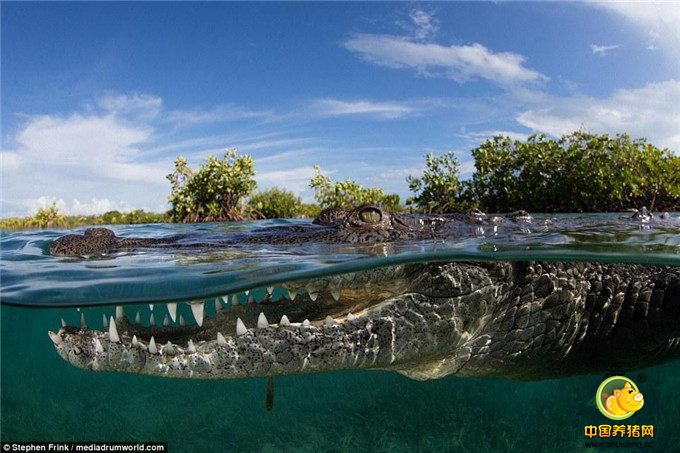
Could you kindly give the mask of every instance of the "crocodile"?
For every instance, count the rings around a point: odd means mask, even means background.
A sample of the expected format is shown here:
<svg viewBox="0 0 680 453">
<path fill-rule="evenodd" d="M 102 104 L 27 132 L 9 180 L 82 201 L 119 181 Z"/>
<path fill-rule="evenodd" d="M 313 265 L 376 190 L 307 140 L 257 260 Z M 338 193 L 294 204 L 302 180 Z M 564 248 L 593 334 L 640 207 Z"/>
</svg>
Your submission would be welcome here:
<svg viewBox="0 0 680 453">
<path fill-rule="evenodd" d="M 214 311 L 207 301 L 168 302 L 162 325 L 142 322 L 139 312 L 132 318 L 132 306 L 118 306 L 110 317 L 104 317 L 102 330 L 65 324 L 49 335 L 59 355 L 73 366 L 89 370 L 127 372 L 177 378 L 220 379 L 263 377 L 355 369 L 392 370 L 418 380 L 455 376 L 501 376 L 514 379 L 535 380 L 593 373 L 621 373 L 680 358 L 680 268 L 675 266 L 546 261 L 446 261 L 410 262 L 305 280 L 284 282 L 268 290 L 259 303 L 240 304 L 233 295 L 215 299 Z M 525 212 L 490 218 L 475 210 L 452 216 L 423 216 L 390 214 L 377 207 L 362 207 L 348 211 L 325 212 L 311 225 L 274 227 L 224 240 L 221 245 L 244 243 L 294 244 L 312 241 L 372 243 L 429 238 L 461 232 L 464 225 L 474 228 L 506 225 L 512 229 L 532 220 Z M 103 252 L 129 247 L 182 247 L 183 238 L 149 239 L 124 239 L 102 231 L 55 241 L 50 249 L 55 255 Z M 164 315 L 159 306 L 152 314 Z"/>
</svg>

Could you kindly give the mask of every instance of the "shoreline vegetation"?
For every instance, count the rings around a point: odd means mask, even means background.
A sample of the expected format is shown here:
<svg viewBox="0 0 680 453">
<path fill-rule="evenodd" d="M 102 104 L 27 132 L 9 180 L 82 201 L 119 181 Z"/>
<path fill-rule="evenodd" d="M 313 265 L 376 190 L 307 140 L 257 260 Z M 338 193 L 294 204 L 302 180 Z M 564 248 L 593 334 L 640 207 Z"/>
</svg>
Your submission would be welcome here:
<svg viewBox="0 0 680 453">
<path fill-rule="evenodd" d="M 251 156 L 237 154 L 236 149 L 228 149 L 222 158 L 210 155 L 199 169 L 188 168 L 186 157 L 180 156 L 175 160 L 175 170 L 166 177 L 171 183 L 170 210 L 164 213 L 154 213 L 138 210 L 125 213 L 110 211 L 100 215 L 63 215 L 55 204 L 39 210 L 33 217 L 0 219 L 0 229 L 13 231 L 26 229 L 67 228 L 95 225 L 225 221 L 313 217 L 323 209 L 331 207 L 347 208 L 362 204 L 376 204 L 390 211 L 428 213 L 444 213 L 476 208 L 486 212 L 508 212 L 521 209 L 545 213 L 623 211 L 644 206 L 656 211 L 680 211 L 680 158 L 667 149 L 659 149 L 643 139 L 632 139 L 625 133 L 613 137 L 577 131 L 555 139 L 542 135 L 532 135 L 523 141 L 500 135 L 492 137 L 471 151 L 476 167 L 471 179 L 460 181 L 459 163 L 452 151 L 436 156 L 431 153 L 425 156 L 425 169 L 420 176 L 408 176 L 406 182 L 413 195 L 402 204 L 399 195 L 386 193 L 381 187 L 365 187 L 349 178 L 338 182 L 327 176 L 318 165 L 309 185 L 314 191 L 315 204 L 304 203 L 293 192 L 275 187 L 258 193 L 255 178 L 255 164 Z"/>
</svg>

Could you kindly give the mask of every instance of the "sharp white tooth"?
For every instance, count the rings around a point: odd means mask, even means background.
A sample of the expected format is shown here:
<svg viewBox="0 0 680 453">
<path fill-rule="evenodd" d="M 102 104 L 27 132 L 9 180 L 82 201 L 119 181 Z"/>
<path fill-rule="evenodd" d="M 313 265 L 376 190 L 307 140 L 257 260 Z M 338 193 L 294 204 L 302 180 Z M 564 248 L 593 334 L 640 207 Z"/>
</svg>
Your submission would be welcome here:
<svg viewBox="0 0 680 453">
<path fill-rule="evenodd" d="M 149 304 L 149 308 L 151 312 L 152 311 L 154 310 L 154 304 Z"/>
<path fill-rule="evenodd" d="M 327 316 L 325 319 L 324 323 L 326 327 L 330 327 L 334 325 L 335 323 L 332 317 L 331 316 Z"/>
<path fill-rule="evenodd" d="M 216 298 L 214 301 L 215 311 L 218 312 L 222 310 L 222 304 L 221 306 L 220 298 Z"/>
<path fill-rule="evenodd" d="M 149 352 L 153 354 L 157 354 L 158 352 L 154 337 L 152 336 L 149 342 L 148 349 Z"/>
<path fill-rule="evenodd" d="M 182 327 L 186 325 L 186 323 L 183 316 L 180 313 L 179 320 L 179 325 L 182 326 Z"/>
<path fill-rule="evenodd" d="M 269 325 L 268 321 L 263 312 L 262 311 L 259 315 L 257 323 L 257 328 L 259 329 L 263 329 L 268 327 Z"/>
<path fill-rule="evenodd" d="M 226 305 L 230 304 L 229 303 L 229 296 L 227 295 L 223 295 L 225 296 L 221 296 L 222 302 Z"/>
<path fill-rule="evenodd" d="M 247 328 L 246 327 L 240 318 L 237 318 L 236 325 L 236 332 L 239 336 L 244 334 L 247 332 Z"/>
<path fill-rule="evenodd" d="M 66 323 L 62 317 L 61 320 L 61 325 L 62 327 L 66 327 L 67 324 Z"/>
<path fill-rule="evenodd" d="M 236 306 L 240 304 L 239 299 L 237 294 L 233 294 L 235 295 L 232 295 L 232 299 L 231 300 L 232 306 Z"/>
<path fill-rule="evenodd" d="M 174 323 L 176 321 L 177 311 L 177 303 L 167 303 L 167 309 L 171 319 Z"/>
<path fill-rule="evenodd" d="M 244 293 L 247 297 L 249 295 L 249 291 L 251 290 L 245 290 Z"/>
<path fill-rule="evenodd" d="M 289 318 L 285 315 L 284 314 L 281 318 L 279 325 L 282 326 L 290 326 L 290 322 Z"/>
<path fill-rule="evenodd" d="M 97 338 L 95 338 L 95 349 L 96 353 L 103 353 L 104 351 L 103 347 L 99 339 Z"/>
<path fill-rule="evenodd" d="M 356 319 L 356 318 L 352 313 L 348 313 L 347 318 L 346 316 L 347 321 L 352 321 Z"/>
<path fill-rule="evenodd" d="M 204 312 L 204 303 L 201 301 L 197 301 L 195 302 L 191 302 L 190 305 L 192 313 L 198 325 L 198 326 L 202 326 L 203 322 Z"/>
<path fill-rule="evenodd" d="M 219 332 L 217 334 L 217 341 L 218 345 L 222 346 L 226 346 L 227 344 L 225 337 Z"/>
<path fill-rule="evenodd" d="M 116 306 L 115 317 L 117 319 L 122 319 L 124 316 L 124 311 L 123 306 Z"/>
<path fill-rule="evenodd" d="M 256 302 L 256 301 L 253 295 L 250 295 L 248 298 L 248 304 L 255 304 Z"/>
<path fill-rule="evenodd" d="M 295 298 L 297 294 L 297 290 L 295 290 L 289 289 L 288 292 L 289 299 L 292 301 L 296 299 Z"/>
<path fill-rule="evenodd" d="M 88 328 L 87 327 L 87 324 L 85 320 L 84 312 L 81 312 L 80 321 L 80 327 L 84 329 Z"/>
<path fill-rule="evenodd" d="M 310 321 L 307 319 L 305 319 L 302 323 L 302 325 L 308 327 L 306 326 L 310 326 Z"/>
<path fill-rule="evenodd" d="M 170 324 L 170 317 L 166 314 L 163 321 L 163 325 L 164 327 L 168 327 Z"/>
<path fill-rule="evenodd" d="M 338 301 L 340 297 L 340 290 L 336 288 L 332 289 L 331 290 L 331 294 L 335 301 Z"/>
<path fill-rule="evenodd" d="M 195 345 L 194 344 L 192 340 L 191 339 L 188 341 L 188 345 L 187 349 L 189 353 L 195 353 L 196 351 Z"/>
<path fill-rule="evenodd" d="M 139 343 L 137 338 L 136 335 L 133 335 L 132 341 L 131 343 L 132 347 L 137 348 L 139 347 Z"/>
<path fill-rule="evenodd" d="M 149 326 L 155 326 L 155 318 L 154 313 L 151 313 L 149 321 Z"/>
<path fill-rule="evenodd" d="M 61 344 L 63 340 L 62 339 L 59 335 L 51 331 L 48 331 L 48 335 L 55 345 L 57 345 Z"/>
<path fill-rule="evenodd" d="M 102 314 L 103 324 L 103 328 L 106 329 L 108 328 L 109 324 L 108 320 L 106 316 L 107 315 Z"/>
<path fill-rule="evenodd" d="M 317 299 L 318 295 L 318 293 L 310 292 L 308 294 L 311 300 L 314 301 Z"/>
<path fill-rule="evenodd" d="M 113 317 L 111 317 L 109 323 L 109 341 L 114 342 L 120 342 L 120 339 L 117 331 L 117 327 L 115 321 Z"/>
<path fill-rule="evenodd" d="M 135 323 L 137 324 L 141 324 L 141 318 L 140 311 L 137 311 L 136 315 L 135 316 Z"/>
<path fill-rule="evenodd" d="M 273 294 L 274 288 L 273 286 L 268 286 L 266 289 L 267 293 L 271 296 Z"/>
</svg>

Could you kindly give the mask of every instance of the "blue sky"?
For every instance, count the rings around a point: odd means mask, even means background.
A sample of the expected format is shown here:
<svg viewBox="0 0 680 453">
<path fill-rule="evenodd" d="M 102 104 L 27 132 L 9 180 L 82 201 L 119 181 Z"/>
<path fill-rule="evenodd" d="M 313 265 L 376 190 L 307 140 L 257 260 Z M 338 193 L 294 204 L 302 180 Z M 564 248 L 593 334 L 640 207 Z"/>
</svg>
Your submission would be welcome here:
<svg viewBox="0 0 680 453">
<path fill-rule="evenodd" d="M 67 213 L 99 213 L 112 209 L 165 210 L 169 184 L 165 178 L 176 155 L 186 155 L 193 166 L 231 146 L 255 157 L 259 187 L 284 186 L 311 202 L 312 194 L 307 185 L 315 163 L 336 179 L 352 178 L 408 197 L 406 176 L 422 172 L 425 152 L 456 151 L 465 178 L 473 169 L 469 151 L 496 132 L 522 137 L 537 131 L 557 135 L 580 128 L 595 132 L 625 132 L 649 138 L 655 144 L 680 152 L 680 3 L 86 3 L 1 3 L 2 216 L 27 215 L 54 201 Z"/>
</svg>

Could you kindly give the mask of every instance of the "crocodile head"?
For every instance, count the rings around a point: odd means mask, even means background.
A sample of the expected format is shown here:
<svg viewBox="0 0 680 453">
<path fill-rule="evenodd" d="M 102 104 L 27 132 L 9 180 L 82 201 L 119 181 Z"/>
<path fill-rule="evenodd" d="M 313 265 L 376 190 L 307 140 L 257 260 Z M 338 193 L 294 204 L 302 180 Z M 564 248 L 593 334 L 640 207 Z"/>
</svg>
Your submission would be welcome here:
<svg viewBox="0 0 680 453">
<path fill-rule="evenodd" d="M 77 367 L 101 371 L 115 371 L 183 378 L 224 379 L 282 375 L 362 368 L 395 370 L 415 379 L 428 379 L 450 375 L 500 375 L 527 380 L 590 372 L 630 370 L 680 356 L 680 270 L 658 266 L 520 262 L 442 262 L 399 265 L 331 276 L 309 281 L 284 283 L 281 287 L 261 291 L 264 301 L 249 295 L 250 303 L 240 304 L 230 297 L 219 298 L 209 317 L 203 301 L 184 304 L 168 303 L 163 326 L 128 319 L 125 308 L 119 306 L 103 330 L 67 326 L 49 334 L 60 356 Z M 195 319 L 195 323 L 184 323 L 184 316 Z M 156 308 L 155 316 L 163 316 L 162 308 Z"/>
</svg>

